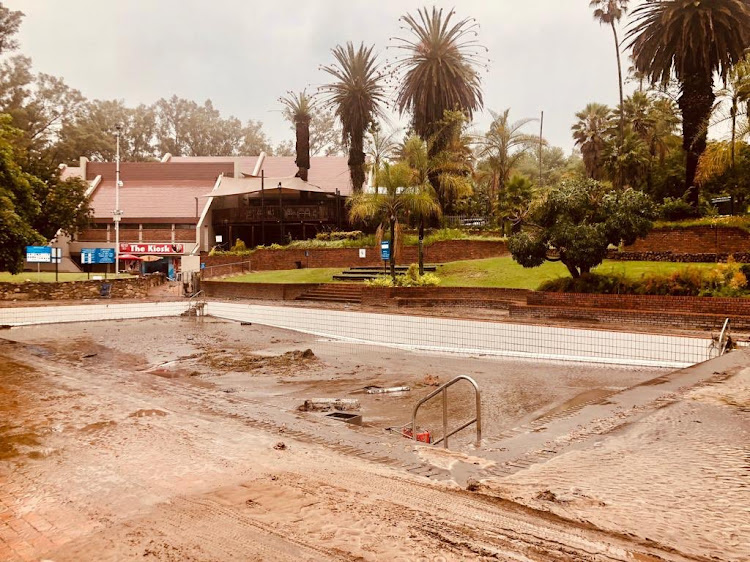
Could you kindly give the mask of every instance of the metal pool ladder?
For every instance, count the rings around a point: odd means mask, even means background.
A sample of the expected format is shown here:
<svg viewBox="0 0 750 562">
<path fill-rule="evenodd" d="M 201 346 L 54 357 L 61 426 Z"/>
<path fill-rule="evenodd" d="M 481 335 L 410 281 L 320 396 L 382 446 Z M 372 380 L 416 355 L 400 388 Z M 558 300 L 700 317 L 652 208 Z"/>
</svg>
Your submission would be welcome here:
<svg viewBox="0 0 750 562">
<path fill-rule="evenodd" d="M 444 448 L 448 449 L 448 438 L 453 435 L 475 423 L 476 423 L 476 446 L 479 447 L 481 443 L 481 407 L 480 392 L 477 382 L 470 377 L 463 375 L 459 375 L 441 386 L 420 400 L 415 406 L 413 410 L 411 425 L 412 429 L 412 439 L 416 441 L 418 432 L 416 423 L 418 410 L 422 405 L 442 393 L 442 414 L 443 436 L 432 443 L 436 445 L 442 441 Z M 448 403 L 447 388 L 462 380 L 466 380 L 472 385 L 475 393 L 476 414 L 474 418 L 455 429 L 449 432 L 448 429 Z"/>
</svg>

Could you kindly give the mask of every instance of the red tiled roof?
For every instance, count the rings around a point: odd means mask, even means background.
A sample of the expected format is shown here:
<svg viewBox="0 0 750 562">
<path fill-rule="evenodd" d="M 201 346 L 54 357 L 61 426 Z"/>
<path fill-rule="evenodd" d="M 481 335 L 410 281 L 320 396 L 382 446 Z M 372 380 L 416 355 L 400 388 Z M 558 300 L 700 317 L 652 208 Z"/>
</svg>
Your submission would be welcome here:
<svg viewBox="0 0 750 562">
<path fill-rule="evenodd" d="M 234 170 L 233 164 L 225 160 L 211 162 L 170 162 L 166 163 L 156 162 L 121 162 L 120 169 L 120 175 L 121 181 L 126 182 L 134 180 L 186 180 L 190 181 L 199 180 L 209 180 L 214 182 L 221 173 L 232 174 Z M 88 162 L 86 169 L 86 180 L 93 180 L 96 176 L 101 175 L 103 181 L 114 181 L 116 165 L 112 162 Z"/>
<path fill-rule="evenodd" d="M 198 197 L 198 213 L 202 212 L 206 202 L 204 195 L 212 190 L 215 184 L 215 180 L 182 180 L 178 181 L 162 180 L 123 180 L 124 185 L 120 189 L 120 207 L 123 212 L 123 221 L 136 218 L 148 219 L 165 218 L 184 218 L 186 222 L 193 222 L 196 218 L 196 197 Z M 92 196 L 92 205 L 95 219 L 111 220 L 115 204 L 115 181 L 102 181 Z"/>
<path fill-rule="evenodd" d="M 343 156 L 330 156 L 328 157 L 310 157 L 311 165 L 308 175 L 309 182 L 319 186 L 324 190 L 333 193 L 338 189 L 342 195 L 347 196 L 352 194 L 347 158 Z M 209 157 L 172 157 L 169 163 L 179 163 L 183 164 L 192 163 L 230 163 L 238 162 L 241 174 L 251 174 L 253 173 L 258 156 L 242 157 L 230 157 L 213 156 Z M 298 170 L 294 156 L 284 157 L 267 156 L 264 160 L 262 167 L 266 177 L 294 177 Z"/>
</svg>

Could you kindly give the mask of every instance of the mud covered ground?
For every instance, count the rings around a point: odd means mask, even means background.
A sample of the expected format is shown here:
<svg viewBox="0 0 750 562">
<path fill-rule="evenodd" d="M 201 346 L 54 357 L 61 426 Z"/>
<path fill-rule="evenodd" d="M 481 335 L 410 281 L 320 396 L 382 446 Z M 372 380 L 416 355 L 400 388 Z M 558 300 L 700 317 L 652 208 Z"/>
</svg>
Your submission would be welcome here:
<svg viewBox="0 0 750 562">
<path fill-rule="evenodd" d="M 0 341 L 0 559 L 99 560 L 145 559 L 162 560 L 643 560 L 744 559 L 748 553 L 748 387 L 741 360 L 721 369 L 668 376 L 665 371 L 422 354 L 335 342 L 286 331 L 209 319 L 182 318 L 43 326 L 4 330 Z M 451 451 L 415 444 L 385 429 L 405 425 L 417 400 L 456 374 L 472 375 L 482 388 L 484 446 L 474 448 L 472 429 L 451 440 Z M 319 398 L 359 399 L 363 428 L 328 420 L 323 413 L 297 411 L 304 400 Z M 471 415 L 473 399 L 467 387 L 451 389 L 451 418 L 457 421 Z M 439 403 L 420 413 L 420 426 L 440 434 Z M 410 392 L 369 396 L 364 387 L 410 386 Z"/>
</svg>

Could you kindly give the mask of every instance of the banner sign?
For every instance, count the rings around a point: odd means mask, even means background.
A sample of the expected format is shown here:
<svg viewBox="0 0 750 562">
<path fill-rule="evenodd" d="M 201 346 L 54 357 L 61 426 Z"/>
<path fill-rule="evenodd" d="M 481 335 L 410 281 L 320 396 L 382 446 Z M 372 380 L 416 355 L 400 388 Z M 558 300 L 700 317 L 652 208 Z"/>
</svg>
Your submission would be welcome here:
<svg viewBox="0 0 750 562">
<path fill-rule="evenodd" d="M 30 263 L 52 263 L 52 248 L 45 246 L 26 246 L 26 261 Z"/>
<path fill-rule="evenodd" d="M 85 248 L 81 250 L 81 264 L 106 264 L 115 263 L 115 248 Z"/>
<path fill-rule="evenodd" d="M 382 242 L 381 243 L 381 259 L 385 261 L 390 260 L 391 252 L 390 241 L 384 241 Z"/>
<path fill-rule="evenodd" d="M 141 244 L 131 243 L 120 243 L 120 253 L 145 254 L 183 254 L 183 244 L 172 244 L 168 243 L 162 244 L 155 244 L 145 243 Z"/>
</svg>

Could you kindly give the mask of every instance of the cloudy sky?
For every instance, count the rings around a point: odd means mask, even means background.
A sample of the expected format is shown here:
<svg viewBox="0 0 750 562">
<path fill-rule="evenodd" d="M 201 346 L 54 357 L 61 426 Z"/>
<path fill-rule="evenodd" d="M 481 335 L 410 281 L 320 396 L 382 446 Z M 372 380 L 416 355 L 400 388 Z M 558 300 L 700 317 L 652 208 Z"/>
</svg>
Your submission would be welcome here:
<svg viewBox="0 0 750 562">
<path fill-rule="evenodd" d="M 35 70 L 60 76 L 91 99 L 123 99 L 127 104 L 150 103 L 173 94 L 201 102 L 209 97 L 223 114 L 262 121 L 274 144 L 294 136 L 280 114 L 277 98 L 288 90 L 314 89 L 327 79 L 318 66 L 331 62 L 330 48 L 345 41 L 372 43 L 385 59 L 390 38 L 403 33 L 399 27 L 399 16 L 429 4 L 413 0 L 121 0 L 5 0 L 5 6 L 26 12 L 20 34 L 21 52 L 32 57 Z M 459 16 L 475 17 L 481 25 L 480 40 L 489 50 L 489 71 L 482 74 L 486 108 L 498 111 L 511 107 L 511 118 L 534 117 L 545 111 L 545 138 L 568 151 L 574 146 L 569 132 L 575 114 L 591 100 L 614 105 L 617 101 L 617 79 L 611 30 L 594 23 L 587 0 L 454 0 L 434 3 L 449 9 L 455 5 Z M 485 129 L 490 119 L 486 111 L 475 120 L 476 131 Z M 529 126 L 529 133 L 538 130 L 538 123 Z"/>
</svg>

